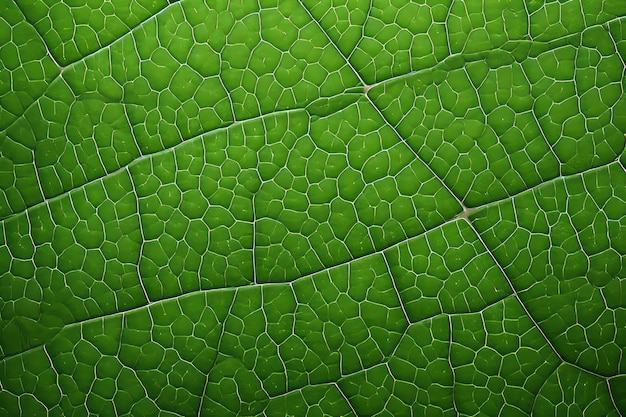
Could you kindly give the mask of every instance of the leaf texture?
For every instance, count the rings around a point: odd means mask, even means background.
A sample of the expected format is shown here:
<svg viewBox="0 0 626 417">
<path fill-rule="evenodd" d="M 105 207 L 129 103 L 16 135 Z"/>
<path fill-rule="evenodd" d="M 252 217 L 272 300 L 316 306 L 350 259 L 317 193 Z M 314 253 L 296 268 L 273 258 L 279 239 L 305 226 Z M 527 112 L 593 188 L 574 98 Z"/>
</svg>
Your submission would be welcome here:
<svg viewBox="0 0 626 417">
<path fill-rule="evenodd" d="M 225 416 L 229 415 L 480 416 L 618 416 L 626 414 L 626 97 L 626 2 L 622 0 L 413 0 L 148 1 L 6 0 L 0 6 L 0 416 Z"/>
</svg>

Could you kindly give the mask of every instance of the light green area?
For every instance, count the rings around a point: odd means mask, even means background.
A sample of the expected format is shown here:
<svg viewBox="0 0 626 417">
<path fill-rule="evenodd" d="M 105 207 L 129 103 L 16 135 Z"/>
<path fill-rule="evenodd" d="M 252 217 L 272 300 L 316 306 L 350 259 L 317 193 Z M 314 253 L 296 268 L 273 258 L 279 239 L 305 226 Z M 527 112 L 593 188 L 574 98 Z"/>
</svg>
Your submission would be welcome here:
<svg viewBox="0 0 626 417">
<path fill-rule="evenodd" d="M 248 1 L 8 0 L 0 6 L 0 416 L 212 416 L 244 415 L 611 416 L 626 415 L 626 96 L 626 1 L 594 0 Z"/>
</svg>

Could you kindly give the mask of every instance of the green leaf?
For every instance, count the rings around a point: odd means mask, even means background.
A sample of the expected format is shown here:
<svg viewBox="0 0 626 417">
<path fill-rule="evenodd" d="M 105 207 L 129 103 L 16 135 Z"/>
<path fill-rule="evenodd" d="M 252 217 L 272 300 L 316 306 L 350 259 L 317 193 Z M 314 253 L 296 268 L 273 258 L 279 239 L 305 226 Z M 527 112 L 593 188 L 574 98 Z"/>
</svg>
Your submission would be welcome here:
<svg viewBox="0 0 626 417">
<path fill-rule="evenodd" d="M 396 415 L 463 416 L 625 415 L 626 352 L 626 1 L 522 0 L 309 1 L 147 1 L 7 0 L 0 7 L 0 416 Z"/>
</svg>

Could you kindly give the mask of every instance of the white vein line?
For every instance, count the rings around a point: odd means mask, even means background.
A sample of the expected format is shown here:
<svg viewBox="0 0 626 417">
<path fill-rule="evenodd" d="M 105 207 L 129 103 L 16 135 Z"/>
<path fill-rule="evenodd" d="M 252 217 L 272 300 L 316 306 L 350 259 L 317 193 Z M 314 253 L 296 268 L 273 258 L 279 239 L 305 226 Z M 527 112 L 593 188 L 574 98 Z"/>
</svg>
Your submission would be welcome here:
<svg viewBox="0 0 626 417">
<path fill-rule="evenodd" d="M 618 407 L 613 394 L 613 391 L 611 390 L 611 386 L 609 382 L 611 378 L 622 376 L 620 375 L 616 375 L 616 376 L 608 378 L 607 378 L 605 382 L 607 386 L 607 388 L 611 402 L 615 410 L 619 416 L 623 416 L 623 415 L 620 411 L 619 407 Z"/>
<path fill-rule="evenodd" d="M 457 404 L 456 386 L 457 384 L 456 367 L 453 366 L 452 361 L 452 349 L 454 341 L 453 338 L 453 330 L 452 315 L 448 315 L 449 337 L 448 344 L 449 342 L 447 360 L 451 371 L 452 381 L 451 389 L 452 393 L 452 403 L 455 414 L 458 416 L 460 415 Z M 500 302 L 501 300 L 497 301 Z"/>
<path fill-rule="evenodd" d="M 341 50 L 335 43 L 327 32 L 323 28 L 320 23 L 314 17 L 308 9 L 303 3 L 302 0 L 297 0 L 298 3 L 307 14 L 311 20 L 324 35 L 328 41 L 330 45 L 332 45 L 335 50 L 344 60 L 347 65 L 354 73 L 356 75 L 363 86 L 366 87 L 367 83 L 363 80 L 360 74 L 353 66 L 349 59 L 345 56 Z M 363 26 L 365 28 L 365 22 Z M 355 46 L 355 50 L 357 49 Z M 369 18 L 369 12 L 368 15 Z"/>
<path fill-rule="evenodd" d="M 227 320 L 231 316 L 231 312 L 237 298 L 238 291 L 235 289 L 231 303 L 228 309 L 228 311 L 224 317 L 221 328 L 219 337 L 218 342 L 215 348 L 215 356 L 211 365 L 210 369 L 213 369 L 217 363 L 220 353 L 221 345 L 225 332 Z M 203 390 L 198 409 L 198 413 L 197 417 L 201 417 L 202 413 L 202 409 L 207 390 L 209 384 L 209 380 L 210 370 L 206 375 Z M 208 300 L 205 296 L 205 304 Z M 218 319 L 217 315 L 214 310 L 213 311 Z"/>
<path fill-rule="evenodd" d="M 545 387 L 549 380 L 551 376 L 553 376 L 563 365 L 567 365 L 567 363 L 565 362 L 561 362 L 554 368 L 548 377 L 543 380 L 538 390 L 537 389 L 537 394 L 535 395 L 530 409 L 531 411 L 531 416 L 535 416 L 535 409 L 537 400 L 540 396 L 542 389 Z"/>
<path fill-rule="evenodd" d="M 355 410 L 350 400 L 349 399 L 343 391 L 337 382 L 332 382 L 331 385 L 334 385 L 349 407 L 355 417 L 359 417 Z"/>
<path fill-rule="evenodd" d="M 412 322 L 409 317 L 405 308 L 404 303 L 401 297 L 396 284 L 394 275 L 392 273 L 386 254 L 387 250 L 383 250 L 382 257 L 384 262 L 392 284 L 395 293 L 402 311 L 407 323 L 404 333 L 406 333 L 406 331 Z M 407 240 L 403 240 L 404 243 Z"/>
<path fill-rule="evenodd" d="M 51 84 L 61 77 L 65 69 L 77 63 L 84 61 L 88 58 L 104 50 L 110 49 L 112 45 L 122 41 L 140 27 L 149 21 L 168 10 L 174 5 L 179 3 L 179 1 L 169 3 L 167 6 L 151 16 L 140 22 L 135 26 L 131 28 L 125 33 L 103 46 L 99 44 L 100 48 L 93 51 L 77 59 L 76 61 L 70 62 L 63 66 L 59 63 L 52 53 L 48 45 L 43 37 L 35 27 L 35 25 L 28 20 L 19 5 L 15 0 L 14 2 L 24 18 L 24 20 L 32 27 L 39 37 L 46 49 L 47 55 L 59 69 L 59 73 L 54 76 L 48 83 L 47 89 L 24 109 L 22 115 L 15 117 L 17 118 L 2 131 L 5 132 L 19 120 L 30 108 L 34 106 L 50 87 Z"/>
<path fill-rule="evenodd" d="M 299 108 L 295 109 L 286 109 L 256 116 L 251 118 L 239 120 L 227 125 L 218 127 L 208 131 L 201 132 L 176 144 L 151 153 L 143 153 L 138 146 L 139 156 L 128 163 L 117 168 L 109 172 L 102 176 L 96 177 L 61 193 L 47 198 L 43 195 L 44 199 L 37 203 L 15 212 L 0 220 L 2 222 L 23 213 L 28 210 L 32 209 L 53 200 L 61 198 L 77 190 L 102 180 L 107 177 L 112 176 L 121 172 L 145 159 L 149 159 L 153 157 L 174 151 L 180 146 L 189 142 L 199 140 L 208 135 L 218 134 L 241 124 L 258 120 L 268 117 L 273 117 L 294 112 L 306 112 L 305 108 Z M 130 132 L 137 147 L 137 145 L 133 130 L 132 129 Z M 7 136 L 12 140 L 11 136 Z"/>
<path fill-rule="evenodd" d="M 457 201 L 461 207 L 465 208 L 460 198 L 453 193 L 444 181 L 436 175 L 436 174 L 430 167 L 408 143 L 399 133 L 396 128 L 387 119 L 366 92 L 372 87 L 367 85 L 360 75 L 330 37 L 323 29 L 317 20 L 313 18 L 313 17 L 307 8 L 302 4 L 301 0 L 298 0 L 298 2 L 316 24 L 319 29 L 326 37 L 336 50 L 344 59 L 347 64 L 357 76 L 365 88 L 364 94 L 369 103 L 376 111 L 382 119 L 383 122 L 393 130 L 400 142 L 403 142 L 414 155 L 430 172 L 448 191 Z"/>
<path fill-rule="evenodd" d="M 136 206 L 136 214 L 138 218 L 139 230 L 141 235 L 141 239 L 139 253 L 137 263 L 137 276 L 139 284 L 143 292 L 144 298 L 145 296 L 145 301 L 148 305 L 152 303 L 152 301 L 145 287 L 142 277 L 140 268 L 143 255 L 144 247 L 146 239 L 145 238 L 143 225 L 141 217 L 140 204 L 139 197 L 137 193 L 137 189 L 134 178 L 129 169 L 127 165 L 125 169 L 132 185 L 132 193 L 135 198 Z"/>
<path fill-rule="evenodd" d="M 205 289 L 201 289 L 152 301 L 151 303 L 130 308 L 130 309 L 108 314 L 105 316 L 110 316 L 121 315 L 146 308 L 148 306 L 166 302 L 183 297 L 190 297 L 202 293 L 206 294 L 211 293 L 235 291 L 240 288 L 255 287 L 253 286 L 293 285 L 294 282 L 310 278 L 316 274 L 323 273 L 361 259 L 386 252 L 404 244 L 413 239 L 420 236 L 443 227 L 449 223 L 465 219 L 470 225 L 476 234 L 477 232 L 470 220 L 460 213 L 436 226 L 405 238 L 384 248 L 365 254 L 313 271 L 289 281 L 283 282 L 258 282 L 255 284 L 247 284 L 235 286 Z M 581 176 L 588 172 L 599 171 L 608 167 L 613 164 L 618 164 L 624 171 L 625 169 L 618 160 L 605 165 L 567 176 L 554 179 L 549 182 L 545 182 L 515 195 L 504 199 L 491 202 L 476 208 L 469 209 L 469 211 L 479 210 L 498 205 L 506 201 L 512 200 L 519 195 L 531 193 L 538 188 L 554 181 Z M 59 330 L 59 334 L 63 329 L 95 320 L 101 319 L 104 315 L 99 315 L 63 325 Z M 41 346 L 41 344 L 30 348 L 24 351 L 4 356 L 0 360 L 21 354 Z M 481 243 L 485 247 L 485 251 L 494 259 L 498 268 L 502 269 L 488 247 L 484 243 L 481 238 Z"/>
<path fill-rule="evenodd" d="M 468 223 L 476 235 L 478 239 L 492 259 L 510 287 L 513 292 L 513 295 L 521 306 L 525 313 L 531 321 L 534 327 L 539 331 L 541 335 L 560 361 L 568 364 L 582 371 L 602 379 L 606 379 L 608 377 L 584 368 L 579 365 L 564 359 L 558 350 L 554 346 L 539 324 L 531 314 L 519 295 L 518 291 L 513 284 L 510 278 L 501 265 L 500 262 L 493 253 L 471 221 L 468 220 Z M 515 210 L 515 205 L 513 205 L 513 209 Z"/>
</svg>

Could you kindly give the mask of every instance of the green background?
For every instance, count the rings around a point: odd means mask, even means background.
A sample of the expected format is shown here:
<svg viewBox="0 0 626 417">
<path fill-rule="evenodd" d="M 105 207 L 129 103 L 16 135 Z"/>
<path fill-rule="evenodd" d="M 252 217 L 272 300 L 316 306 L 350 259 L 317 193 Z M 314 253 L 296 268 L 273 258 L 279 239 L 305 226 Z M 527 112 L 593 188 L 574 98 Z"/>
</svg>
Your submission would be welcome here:
<svg viewBox="0 0 626 417">
<path fill-rule="evenodd" d="M 626 416 L 626 81 L 626 0 L 507 0 L 325 1 L 5 0 L 0 3 L 0 416 L 245 415 Z"/>
</svg>

